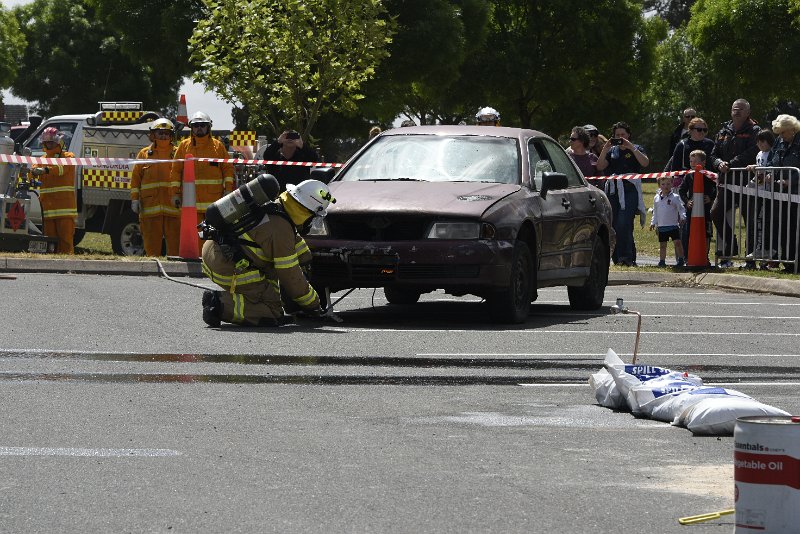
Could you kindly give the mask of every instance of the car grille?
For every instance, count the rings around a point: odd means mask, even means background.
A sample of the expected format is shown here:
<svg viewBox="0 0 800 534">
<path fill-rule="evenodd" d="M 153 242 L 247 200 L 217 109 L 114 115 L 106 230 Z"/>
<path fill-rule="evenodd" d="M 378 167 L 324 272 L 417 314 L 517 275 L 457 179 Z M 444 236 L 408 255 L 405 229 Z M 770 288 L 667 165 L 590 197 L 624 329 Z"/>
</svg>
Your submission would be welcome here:
<svg viewBox="0 0 800 534">
<path fill-rule="evenodd" d="M 407 241 L 424 239 L 429 228 L 430 220 L 408 217 L 369 216 L 345 217 L 329 215 L 326 219 L 330 236 L 335 239 L 373 242 L 386 241 Z"/>
</svg>

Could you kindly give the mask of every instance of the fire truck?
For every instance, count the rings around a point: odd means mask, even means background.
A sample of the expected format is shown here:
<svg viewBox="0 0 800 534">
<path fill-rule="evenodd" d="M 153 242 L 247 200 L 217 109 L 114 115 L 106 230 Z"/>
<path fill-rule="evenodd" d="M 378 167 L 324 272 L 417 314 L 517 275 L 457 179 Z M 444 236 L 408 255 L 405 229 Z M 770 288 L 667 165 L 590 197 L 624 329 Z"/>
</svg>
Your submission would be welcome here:
<svg viewBox="0 0 800 534">
<path fill-rule="evenodd" d="M 23 144 L 22 153 L 40 157 L 44 152 L 41 143 L 41 135 L 44 129 L 51 126 L 57 128 L 64 137 L 64 149 L 79 157 L 135 159 L 140 149 L 149 144 L 149 122 L 161 117 L 158 113 L 144 110 L 141 102 L 100 102 L 100 110 L 94 114 L 66 115 L 52 117 L 43 121 Z M 128 163 L 116 163 L 95 166 L 81 165 L 76 168 L 76 186 L 78 205 L 78 214 L 74 244 L 78 244 L 86 232 L 98 232 L 110 235 L 113 252 L 120 255 L 142 255 L 144 251 L 138 217 L 130 208 L 130 187 L 133 165 Z M 248 132 L 233 132 L 229 137 L 237 139 L 240 146 L 255 145 L 255 134 Z M 41 226 L 41 212 L 38 199 L 31 195 L 30 218 L 36 225 Z M 253 173 L 252 169 L 239 165 L 237 169 L 237 178 L 242 178 Z M 184 125 L 177 122 L 176 127 L 179 137 Z M 214 130 L 212 134 L 217 135 L 229 133 Z"/>
</svg>

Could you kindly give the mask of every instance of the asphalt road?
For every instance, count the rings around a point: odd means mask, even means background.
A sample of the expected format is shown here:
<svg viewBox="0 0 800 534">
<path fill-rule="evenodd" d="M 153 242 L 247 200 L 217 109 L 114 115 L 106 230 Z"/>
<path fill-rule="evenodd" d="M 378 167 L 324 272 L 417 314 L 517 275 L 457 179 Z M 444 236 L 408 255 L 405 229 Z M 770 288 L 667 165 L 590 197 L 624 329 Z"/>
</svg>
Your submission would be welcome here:
<svg viewBox="0 0 800 534">
<path fill-rule="evenodd" d="M 206 328 L 200 319 L 200 290 L 153 277 L 19 274 L 16 280 L 0 280 L 4 309 L 0 347 L 0 467 L 0 531 L 17 532 L 567 532 L 731 532 L 733 516 L 693 527 L 679 527 L 676 518 L 733 507 L 732 438 L 696 438 L 686 430 L 597 407 L 586 378 L 599 368 L 608 347 L 630 360 L 636 332 L 636 316 L 570 312 L 564 289 L 543 290 L 527 324 L 509 327 L 487 323 L 483 303 L 434 293 L 413 307 L 387 306 L 381 291 L 360 290 L 337 305 L 343 323 L 306 323 L 276 329 Z M 799 363 L 800 299 L 675 287 L 621 286 L 607 289 L 607 306 L 617 297 L 644 316 L 638 361 L 696 372 L 709 382 L 732 387 L 793 413 L 800 413 Z"/>
</svg>

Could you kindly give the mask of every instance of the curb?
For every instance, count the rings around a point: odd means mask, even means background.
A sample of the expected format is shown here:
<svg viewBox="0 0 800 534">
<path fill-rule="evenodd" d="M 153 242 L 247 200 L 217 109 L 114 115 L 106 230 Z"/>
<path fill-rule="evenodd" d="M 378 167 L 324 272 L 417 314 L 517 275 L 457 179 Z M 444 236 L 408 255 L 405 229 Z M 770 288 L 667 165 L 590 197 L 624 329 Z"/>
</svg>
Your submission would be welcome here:
<svg viewBox="0 0 800 534">
<path fill-rule="evenodd" d="M 0 258 L 0 272 L 19 273 L 83 274 L 120 275 L 129 275 L 133 276 L 142 275 L 161 275 L 157 261 L 83 260 L 74 259 L 65 260 L 61 259 L 17 258 Z M 203 277 L 200 261 L 189 261 L 183 262 L 159 260 L 168 276 Z"/>
</svg>

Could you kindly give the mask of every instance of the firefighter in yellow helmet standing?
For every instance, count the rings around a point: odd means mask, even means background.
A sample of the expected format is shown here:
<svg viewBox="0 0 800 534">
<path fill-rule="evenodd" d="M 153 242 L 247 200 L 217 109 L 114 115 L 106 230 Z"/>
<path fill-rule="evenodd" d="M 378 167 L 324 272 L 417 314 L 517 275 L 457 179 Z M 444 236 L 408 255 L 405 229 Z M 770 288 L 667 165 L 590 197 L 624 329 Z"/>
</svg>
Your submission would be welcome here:
<svg viewBox="0 0 800 534">
<path fill-rule="evenodd" d="M 168 256 L 177 256 L 179 252 L 180 226 L 180 210 L 175 205 L 173 198 L 180 187 L 180 182 L 170 182 L 172 162 L 155 162 L 151 163 L 139 163 L 134 166 L 131 181 L 131 210 L 139 214 L 146 256 L 160 256 L 162 251 L 162 238 L 166 239 Z M 172 122 L 164 117 L 151 122 L 149 138 L 152 144 L 141 149 L 137 156 L 137 160 L 172 160 L 177 152 L 173 144 L 174 134 L 174 127 Z"/>
<path fill-rule="evenodd" d="M 31 174 L 40 179 L 42 184 L 39 191 L 44 225 L 44 235 L 58 238 L 56 253 L 69 254 L 74 254 L 74 236 L 77 213 L 77 204 L 74 165 L 53 165 L 33 164 L 31 170 Z M 41 140 L 44 151 L 43 157 L 50 158 L 74 158 L 75 154 L 63 150 L 64 141 L 62 133 L 54 127 L 50 126 L 44 129 L 41 135 Z"/>
<path fill-rule="evenodd" d="M 287 190 L 280 194 L 277 200 L 255 208 L 254 225 L 242 233 L 223 235 L 205 242 L 202 251 L 202 267 L 204 274 L 227 291 L 206 291 L 203 296 L 203 319 L 209 326 L 217 327 L 223 322 L 254 326 L 276 326 L 286 322 L 280 294 L 293 302 L 288 304 L 310 316 L 318 316 L 322 312 L 319 297 L 307 280 L 300 265 L 310 263 L 311 253 L 301 236 L 308 232 L 314 218 L 326 216 L 329 203 L 336 203 L 327 185 L 317 180 L 306 180 L 297 185 L 287 184 Z M 225 204 L 227 197 L 218 202 Z M 222 235 L 225 229 L 217 229 Z"/>
<path fill-rule="evenodd" d="M 234 190 L 234 167 L 232 163 L 195 161 L 194 165 L 195 171 L 195 181 L 197 220 L 198 225 L 204 218 L 206 209 L 214 202 Z M 223 143 L 211 134 L 212 120 L 205 112 L 196 112 L 188 122 L 191 130 L 190 137 L 183 140 L 178 145 L 175 156 L 176 160 L 184 160 L 186 153 L 191 154 L 196 158 L 209 158 L 228 159 L 229 155 Z M 180 207 L 182 195 L 183 171 L 184 165 L 182 161 L 175 161 L 172 165 L 170 181 L 180 184 L 173 197 L 173 205 Z"/>
</svg>

